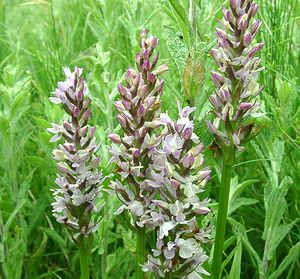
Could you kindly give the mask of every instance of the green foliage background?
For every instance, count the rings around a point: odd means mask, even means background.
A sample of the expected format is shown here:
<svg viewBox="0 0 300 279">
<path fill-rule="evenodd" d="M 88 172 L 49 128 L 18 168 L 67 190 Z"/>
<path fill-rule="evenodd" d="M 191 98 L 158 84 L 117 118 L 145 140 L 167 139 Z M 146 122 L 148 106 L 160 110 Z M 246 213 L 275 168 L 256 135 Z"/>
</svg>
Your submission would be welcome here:
<svg viewBox="0 0 300 279">
<path fill-rule="evenodd" d="M 78 253 L 71 242 L 69 232 L 55 221 L 51 214 L 51 189 L 54 185 L 55 167 L 51 157 L 52 146 L 49 142 L 50 135 L 45 131 L 50 122 L 60 121 L 63 115 L 60 109 L 50 104 L 48 98 L 62 76 L 62 66 L 83 66 L 93 102 L 93 120 L 97 126 L 97 139 L 102 142 L 102 167 L 104 174 L 113 177 L 113 169 L 109 162 L 107 133 L 118 130 L 113 102 L 117 95 L 116 86 L 128 66 L 133 66 L 138 43 L 140 29 L 146 27 L 160 39 L 159 49 L 161 61 L 169 64 L 170 70 L 165 76 L 166 87 L 163 99 L 163 109 L 175 115 L 178 100 L 182 105 L 188 102 L 198 107 L 195 117 L 198 134 L 207 147 L 211 139 L 203 122 L 209 110 L 207 98 L 214 88 L 209 78 L 210 69 L 215 67 L 208 53 L 214 43 L 214 29 L 221 14 L 221 6 L 230 1 L 212 0 L 191 1 L 135 0 L 0 0 L 0 278 L 6 279 L 33 278 L 78 278 L 79 270 Z M 299 278 L 300 260 L 300 97 L 300 0 L 259 0 L 260 10 L 258 17 L 263 21 L 263 27 L 257 40 L 265 42 L 265 47 L 261 53 L 262 63 L 266 68 L 260 79 L 266 86 L 261 98 L 265 114 L 259 121 L 265 127 L 262 133 L 238 155 L 238 161 L 234 168 L 234 177 L 231 187 L 229 217 L 224 266 L 226 278 Z M 120 202 L 105 195 L 105 215 L 94 241 L 92 268 L 94 278 L 133 278 L 134 256 L 135 250 L 134 235 L 127 226 L 123 216 L 117 217 L 113 215 Z M 219 184 L 219 160 L 213 158 L 211 151 L 207 151 L 207 161 L 213 170 L 213 176 L 206 193 L 216 202 Z M 188 20 L 189 2 L 197 3 L 198 16 L 193 21 Z M 216 203 L 212 204 L 211 223 L 215 222 Z M 208 244 L 206 248 L 209 254 L 212 245 Z"/>
</svg>

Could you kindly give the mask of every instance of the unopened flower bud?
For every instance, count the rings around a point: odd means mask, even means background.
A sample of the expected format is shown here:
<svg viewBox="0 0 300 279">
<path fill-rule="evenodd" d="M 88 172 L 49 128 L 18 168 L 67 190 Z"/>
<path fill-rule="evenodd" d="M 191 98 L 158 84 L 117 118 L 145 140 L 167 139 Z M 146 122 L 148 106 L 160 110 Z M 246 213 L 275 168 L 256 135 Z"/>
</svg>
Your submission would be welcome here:
<svg viewBox="0 0 300 279">
<path fill-rule="evenodd" d="M 151 72 L 155 75 L 160 75 L 168 71 L 168 65 L 166 64 L 164 64 L 158 67 L 157 68 L 157 69 Z"/>
<path fill-rule="evenodd" d="M 192 152 L 193 151 L 189 151 L 183 158 L 183 159 L 182 163 L 185 168 L 191 168 L 193 165 L 195 160 L 194 155 Z"/>
<path fill-rule="evenodd" d="M 82 118 L 84 121 L 88 121 L 89 117 L 90 119 L 91 114 L 91 110 L 89 109 L 88 109 L 83 113 Z"/>
<path fill-rule="evenodd" d="M 182 134 L 183 139 L 188 140 L 191 138 L 193 132 L 192 128 L 185 128 Z"/>
</svg>

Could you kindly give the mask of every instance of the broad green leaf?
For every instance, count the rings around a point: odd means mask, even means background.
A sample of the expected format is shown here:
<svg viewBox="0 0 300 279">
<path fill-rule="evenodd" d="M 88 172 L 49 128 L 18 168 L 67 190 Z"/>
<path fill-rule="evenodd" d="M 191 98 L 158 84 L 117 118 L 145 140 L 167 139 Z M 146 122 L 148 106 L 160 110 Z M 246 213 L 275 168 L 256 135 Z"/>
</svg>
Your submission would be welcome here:
<svg viewBox="0 0 300 279">
<path fill-rule="evenodd" d="M 14 99 L 11 105 L 9 119 L 10 117 L 10 121 L 17 121 L 23 114 L 28 108 L 29 110 L 28 101 L 27 103 L 29 96 L 28 92 L 21 92 L 23 93 L 19 93 Z"/>
<path fill-rule="evenodd" d="M 288 186 L 291 182 L 291 180 L 289 177 L 285 177 L 279 186 L 271 191 L 272 192 L 266 191 L 265 192 L 265 207 L 266 213 L 264 230 L 263 237 L 264 240 L 271 237 L 274 233 L 274 229 L 278 226 L 287 206 L 287 204 L 285 200 L 285 195 L 287 194 Z"/>
<path fill-rule="evenodd" d="M 240 207 L 246 205 L 250 205 L 256 203 L 257 201 L 256 199 L 248 198 L 241 198 L 239 197 L 242 192 L 249 186 L 259 181 L 254 179 L 245 181 L 239 184 L 238 183 L 238 178 L 237 176 L 232 179 L 231 183 L 229 199 L 228 214 L 229 215 L 230 215 L 236 210 Z"/>
<path fill-rule="evenodd" d="M 63 251 L 66 250 L 66 243 L 64 239 L 53 229 L 47 228 L 40 228 L 40 229 L 48 234 L 58 245 Z"/>
<path fill-rule="evenodd" d="M 288 254 L 281 263 L 278 268 L 272 275 L 267 278 L 270 279 L 275 279 L 280 278 L 280 277 L 282 274 L 288 267 L 290 265 L 296 261 L 299 260 L 300 256 L 300 242 L 299 242 L 290 249 Z"/>
<path fill-rule="evenodd" d="M 229 208 L 228 210 L 228 214 L 229 216 L 235 211 L 242 206 L 247 206 L 252 205 L 258 202 L 259 201 L 255 199 L 242 197 L 243 198 L 236 198 L 233 203 Z"/>
<path fill-rule="evenodd" d="M 237 249 L 236 249 L 234 257 L 231 268 L 228 278 L 229 279 L 240 279 L 241 269 L 242 248 L 242 244 L 241 237 L 238 237 L 237 242 Z"/>
<path fill-rule="evenodd" d="M 196 52 L 190 52 L 190 55 L 187 60 L 186 63 L 184 70 L 183 77 L 183 84 L 185 96 L 191 106 L 195 106 L 196 97 L 198 96 L 199 92 L 203 86 L 204 85 L 205 75 L 205 67 L 204 60 L 202 55 Z"/>
<path fill-rule="evenodd" d="M 11 214 L 8 219 L 4 226 L 3 231 L 3 239 L 4 243 L 6 241 L 8 237 L 8 233 L 12 223 L 16 216 L 26 203 L 28 201 L 25 199 L 23 199 L 19 201 L 19 202 L 12 213 Z"/>
<path fill-rule="evenodd" d="M 185 43 L 181 38 L 182 34 L 177 28 L 171 26 L 165 25 L 164 24 L 163 29 L 163 30 L 167 40 L 167 46 L 170 53 L 178 69 L 180 75 L 182 78 L 189 52 L 187 47 Z"/>
<path fill-rule="evenodd" d="M 294 225 L 295 223 L 299 221 L 299 219 L 295 220 L 292 223 L 288 224 L 283 224 L 276 227 L 272 238 L 270 242 L 270 247 L 268 253 L 268 260 L 272 260 L 275 256 L 275 252 L 278 246 L 285 237 L 289 232 Z"/>
<path fill-rule="evenodd" d="M 187 14 L 184 8 L 180 2 L 181 1 L 175 0 L 168 0 L 169 3 L 172 8 L 174 14 L 176 18 L 178 23 L 180 26 L 182 31 L 183 37 L 187 45 L 187 46 L 191 46 L 191 41 L 193 40 L 192 35 L 191 27 L 189 22 Z"/>
<path fill-rule="evenodd" d="M 228 219 L 232 226 L 234 234 L 238 237 L 240 236 L 242 240 L 243 244 L 246 249 L 246 250 L 250 256 L 254 266 L 256 266 L 256 269 L 260 275 L 262 272 L 262 260 L 251 244 L 249 240 L 244 227 L 242 224 L 230 217 Z"/>
<path fill-rule="evenodd" d="M 33 254 L 31 257 L 34 261 L 35 260 L 39 258 L 42 257 L 47 245 L 48 237 L 46 233 L 44 231 L 43 233 L 43 237 L 41 242 L 38 248 Z"/>
</svg>

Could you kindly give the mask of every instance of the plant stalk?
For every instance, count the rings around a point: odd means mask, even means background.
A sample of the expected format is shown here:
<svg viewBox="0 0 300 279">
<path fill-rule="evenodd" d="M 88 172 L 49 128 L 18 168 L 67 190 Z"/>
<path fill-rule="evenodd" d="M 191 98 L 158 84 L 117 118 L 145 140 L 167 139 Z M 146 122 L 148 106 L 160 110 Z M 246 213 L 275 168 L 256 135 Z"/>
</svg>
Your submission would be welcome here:
<svg viewBox="0 0 300 279">
<path fill-rule="evenodd" d="M 222 259 L 224 244 L 226 228 L 228 207 L 229 196 L 230 190 L 231 174 L 235 159 L 235 148 L 232 143 L 227 149 L 224 149 L 224 155 L 222 172 L 221 183 L 219 198 L 218 214 L 217 219 L 216 235 L 214 249 L 212 268 L 212 271 L 215 279 L 219 279 L 221 276 L 221 269 Z"/>
<path fill-rule="evenodd" d="M 81 273 L 80 278 L 81 279 L 90 279 L 89 263 L 90 257 L 90 253 L 87 242 L 84 239 L 79 248 L 80 264 Z"/>
<path fill-rule="evenodd" d="M 171 279 L 172 277 L 170 272 L 168 273 L 166 273 L 164 278 L 167 279 Z"/>
<path fill-rule="evenodd" d="M 145 274 L 142 270 L 140 264 L 143 264 L 146 260 L 146 236 L 145 227 L 142 228 L 138 227 L 137 230 L 136 250 L 136 265 L 135 269 L 136 279 L 143 279 L 145 278 Z"/>
</svg>

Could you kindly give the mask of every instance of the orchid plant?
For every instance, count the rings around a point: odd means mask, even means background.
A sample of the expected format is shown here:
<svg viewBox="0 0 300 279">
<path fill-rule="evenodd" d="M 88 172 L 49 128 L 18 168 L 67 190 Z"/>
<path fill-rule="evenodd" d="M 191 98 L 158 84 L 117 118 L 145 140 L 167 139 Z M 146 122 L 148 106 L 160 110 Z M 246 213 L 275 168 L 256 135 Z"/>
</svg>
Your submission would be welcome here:
<svg viewBox="0 0 300 279">
<path fill-rule="evenodd" d="M 264 68 L 260 66 L 260 59 L 255 55 L 263 48 L 263 43 L 253 44 L 253 41 L 258 33 L 261 26 L 261 21 L 254 19 L 258 11 L 258 5 L 251 0 L 230 0 L 230 9 L 223 8 L 223 18 L 220 22 L 220 27 L 216 31 L 218 45 L 211 52 L 218 66 L 218 71 L 212 71 L 211 77 L 217 88 L 216 92 L 210 96 L 210 100 L 213 107 L 213 113 L 215 117 L 213 123 L 207 120 L 207 125 L 210 131 L 214 136 L 213 150 L 221 150 L 223 154 L 223 163 L 216 233 L 213 262 L 213 272 L 215 278 L 220 278 L 221 274 L 221 267 L 226 225 L 231 176 L 232 168 L 234 164 L 236 150 L 244 149 L 242 145 L 256 136 L 261 129 L 261 127 L 256 126 L 254 118 L 258 116 L 260 111 L 259 101 L 257 96 L 261 93 L 264 87 L 259 85 L 257 81 L 259 74 Z"/>
<path fill-rule="evenodd" d="M 198 194 L 203 191 L 204 186 L 210 177 L 210 170 L 204 166 L 204 158 L 202 152 L 204 148 L 203 144 L 199 142 L 198 136 L 194 132 L 194 124 L 189 115 L 196 109 L 188 107 L 179 110 L 180 118 L 176 121 L 172 121 L 167 113 L 161 113 L 160 120 L 164 128 L 159 138 L 160 140 L 154 151 L 155 157 L 150 175 L 149 183 L 158 190 L 159 194 L 152 202 L 155 206 L 151 213 L 151 223 L 156 227 L 157 235 L 157 239 L 156 246 L 148 256 L 148 261 L 143 266 L 143 270 L 153 272 L 157 278 L 201 278 L 200 274 L 205 274 L 209 275 L 202 266 L 202 263 L 206 261 L 208 257 L 205 253 L 201 244 L 209 239 L 211 230 L 207 227 L 203 228 L 198 224 L 196 216 L 205 215 L 210 211 L 208 207 L 209 200 L 207 199 L 200 201 Z"/>
<path fill-rule="evenodd" d="M 145 225 L 150 217 L 152 199 L 154 199 L 158 189 L 148 181 L 154 157 L 153 152 L 158 140 L 154 130 L 160 126 L 159 113 L 164 85 L 164 81 L 159 79 L 159 76 L 168 70 L 167 64 L 156 66 L 159 58 L 159 54 L 154 52 L 158 44 L 158 39 L 152 36 L 148 36 L 148 30 L 142 30 L 141 35 L 140 44 L 141 50 L 136 56 L 136 63 L 137 69 L 128 69 L 125 76 L 126 82 L 125 86 L 120 83 L 118 89 L 122 99 L 115 102 L 115 106 L 118 112 L 117 118 L 124 132 L 123 137 L 116 134 L 110 134 L 109 137 L 113 143 L 110 150 L 112 156 L 110 161 L 115 163 L 117 167 L 117 171 L 120 175 L 121 180 L 111 181 L 111 188 L 123 204 L 116 213 L 121 214 L 125 209 L 131 213 L 137 234 L 136 259 L 136 270 L 137 278 L 145 277 L 139 265 L 145 261 L 146 253 L 146 244 Z"/>
<path fill-rule="evenodd" d="M 140 35 L 140 51 L 136 55 L 136 69 L 129 68 L 125 75 L 125 84 L 118 83 L 120 98 L 114 104 L 118 112 L 117 119 L 122 130 L 122 135 L 115 133 L 108 135 L 112 142 L 110 149 L 111 157 L 110 162 L 116 165 L 117 179 L 110 182 L 109 192 L 115 195 L 122 203 L 115 214 L 129 213 L 131 217 L 129 226 L 136 232 L 136 260 L 135 275 L 137 279 L 145 278 L 147 272 L 154 274 L 155 278 L 170 278 L 201 279 L 203 275 L 210 275 L 202 265 L 208 260 L 203 244 L 211 240 L 210 226 L 202 220 L 209 211 L 210 198 L 200 198 L 210 177 L 211 170 L 206 166 L 203 153 L 204 147 L 194 131 L 194 123 L 190 115 L 197 109 L 192 107 L 179 108 L 179 118 L 173 121 L 167 113 L 161 113 L 161 99 L 164 88 L 164 82 L 160 76 L 169 69 L 166 64 L 158 65 L 159 54 L 155 52 L 159 41 L 144 29 Z M 258 12 L 258 5 L 251 0 L 230 0 L 230 9 L 223 8 L 223 18 L 216 32 L 218 45 L 211 52 L 218 66 L 218 71 L 212 71 L 211 77 L 218 89 L 210 97 L 214 121 L 207 121 L 207 125 L 214 138 L 212 149 L 223 156 L 223 162 L 215 242 L 213 251 L 212 272 L 215 279 L 219 279 L 222 274 L 221 267 L 224 245 L 231 175 L 236 151 L 244 149 L 243 145 L 257 135 L 261 128 L 256 126 L 254 118 L 260 115 L 259 95 L 264 88 L 257 83 L 258 75 L 263 69 L 255 54 L 264 47 L 262 43 L 253 45 L 253 41 L 261 27 L 261 22 L 253 19 Z M 57 186 L 54 190 L 53 214 L 59 223 L 65 224 L 72 232 L 73 241 L 79 246 L 81 268 L 81 279 L 89 279 L 89 257 L 91 250 L 92 233 L 97 229 L 98 220 L 93 217 L 93 212 L 97 212 L 102 208 L 96 204 L 103 191 L 102 184 L 104 178 L 98 168 L 100 160 L 96 153 L 99 148 L 95 138 L 95 128 L 88 125 L 91 113 L 87 87 L 82 77 L 82 70 L 76 66 L 73 73 L 69 68 L 65 69 L 66 81 L 58 83 L 58 87 L 50 99 L 53 103 L 62 105 L 67 117 L 62 124 L 52 123 L 52 127 L 48 131 L 55 134 L 49 142 L 64 141 L 52 152 L 59 172 L 56 181 Z M 147 240 L 147 231 L 152 231 L 152 235 L 156 237 L 154 248 Z"/>
<path fill-rule="evenodd" d="M 53 150 L 53 157 L 57 162 L 58 175 L 55 181 L 57 187 L 52 190 L 55 201 L 52 204 L 53 210 L 53 214 L 57 221 L 67 226 L 72 233 L 72 237 L 75 243 L 79 247 L 81 271 L 81 279 L 89 279 L 89 256 L 91 247 L 92 235 L 97 229 L 98 222 L 93 219 L 92 212 L 99 212 L 102 206 L 97 206 L 97 200 L 102 192 L 103 175 L 98 170 L 100 159 L 96 154 L 100 146 L 96 143 L 95 134 L 95 127 L 88 126 L 88 122 L 91 115 L 90 104 L 90 100 L 87 96 L 88 91 L 87 86 L 82 77 L 82 69 L 76 66 L 73 73 L 69 68 L 64 69 L 66 80 L 58 83 L 58 88 L 52 93 L 54 97 L 50 97 L 50 101 L 56 104 L 62 105 L 67 117 L 62 124 L 52 123 L 52 127 L 47 130 L 55 135 L 49 141 L 54 142 L 64 139 L 57 149 Z"/>
</svg>

